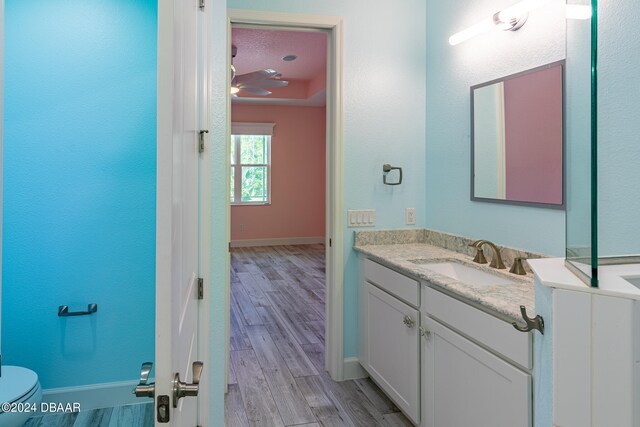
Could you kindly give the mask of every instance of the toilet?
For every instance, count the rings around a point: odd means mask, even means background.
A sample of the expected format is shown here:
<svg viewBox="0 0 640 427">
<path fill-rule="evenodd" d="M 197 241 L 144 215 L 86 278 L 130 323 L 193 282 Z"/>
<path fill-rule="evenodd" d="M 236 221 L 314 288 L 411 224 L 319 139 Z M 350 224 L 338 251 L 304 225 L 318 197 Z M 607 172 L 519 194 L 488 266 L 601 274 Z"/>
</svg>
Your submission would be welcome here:
<svg viewBox="0 0 640 427">
<path fill-rule="evenodd" d="M 20 409 L 23 411 L 10 412 L 6 412 L 4 408 L 0 408 L 0 426 L 5 427 L 19 427 L 23 425 L 28 418 L 38 413 L 40 409 L 40 404 L 42 396 L 42 390 L 36 373 L 26 368 L 15 366 L 1 366 L 0 389 L 0 405 L 6 406 L 5 402 L 12 404 L 14 410 Z M 30 412 L 25 411 L 23 408 L 28 406 Z M 34 403 L 36 411 L 34 414 L 33 410 Z"/>
</svg>

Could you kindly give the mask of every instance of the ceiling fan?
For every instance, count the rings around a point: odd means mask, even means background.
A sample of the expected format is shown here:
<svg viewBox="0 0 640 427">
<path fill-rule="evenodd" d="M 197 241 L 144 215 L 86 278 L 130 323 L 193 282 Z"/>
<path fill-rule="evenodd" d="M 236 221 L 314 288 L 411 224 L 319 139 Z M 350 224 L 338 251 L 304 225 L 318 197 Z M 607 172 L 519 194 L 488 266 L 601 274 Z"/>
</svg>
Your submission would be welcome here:
<svg viewBox="0 0 640 427">
<path fill-rule="evenodd" d="M 278 80 L 279 74 L 275 69 L 268 68 L 244 74 L 237 75 L 235 68 L 232 63 L 231 68 L 232 73 L 231 94 L 235 96 L 238 92 L 243 91 L 256 95 L 263 96 L 270 95 L 272 92 L 266 89 L 288 86 L 288 81 Z M 232 45 L 232 62 L 237 53 L 237 47 Z"/>
</svg>

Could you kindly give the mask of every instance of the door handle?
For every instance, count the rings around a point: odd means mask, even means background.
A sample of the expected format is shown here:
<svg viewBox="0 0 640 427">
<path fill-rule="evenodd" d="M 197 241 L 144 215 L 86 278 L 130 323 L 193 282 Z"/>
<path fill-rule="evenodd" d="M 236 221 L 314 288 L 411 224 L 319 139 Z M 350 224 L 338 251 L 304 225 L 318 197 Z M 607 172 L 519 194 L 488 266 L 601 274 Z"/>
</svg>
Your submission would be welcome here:
<svg viewBox="0 0 640 427">
<path fill-rule="evenodd" d="M 151 362 L 144 362 L 141 367 L 141 371 L 139 384 L 134 388 L 133 393 L 138 397 L 148 397 L 153 398 L 155 394 L 155 383 L 147 384 L 150 373 L 152 369 L 153 363 Z"/>
<path fill-rule="evenodd" d="M 193 397 L 198 396 L 200 379 L 202 374 L 203 366 L 203 362 L 195 361 L 192 366 L 193 372 L 192 378 L 193 383 L 190 384 L 180 381 L 179 373 L 175 373 L 173 384 L 173 407 L 177 408 L 179 399 L 186 397 Z"/>
</svg>

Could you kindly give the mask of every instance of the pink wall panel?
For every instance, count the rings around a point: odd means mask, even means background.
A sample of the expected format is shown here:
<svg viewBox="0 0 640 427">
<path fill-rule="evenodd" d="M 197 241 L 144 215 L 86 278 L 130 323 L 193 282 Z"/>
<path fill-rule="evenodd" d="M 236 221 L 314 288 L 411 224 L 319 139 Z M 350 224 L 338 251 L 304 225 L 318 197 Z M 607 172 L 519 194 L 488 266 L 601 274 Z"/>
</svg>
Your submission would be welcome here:
<svg viewBox="0 0 640 427">
<path fill-rule="evenodd" d="M 272 138 L 272 164 L 271 205 L 231 206 L 231 240 L 265 239 L 301 237 L 316 237 L 325 235 L 325 107 L 260 106 L 250 105 L 233 105 L 232 110 L 232 122 L 268 122 L 276 124 Z M 244 223 L 244 231 L 239 230 Z"/>
<path fill-rule="evenodd" d="M 506 173 L 506 199 L 511 200 L 523 200 L 543 203 L 562 204 L 562 169 L 563 165 L 562 150 L 562 68 L 558 66 L 549 69 L 507 80 L 504 85 L 505 101 Z"/>
</svg>

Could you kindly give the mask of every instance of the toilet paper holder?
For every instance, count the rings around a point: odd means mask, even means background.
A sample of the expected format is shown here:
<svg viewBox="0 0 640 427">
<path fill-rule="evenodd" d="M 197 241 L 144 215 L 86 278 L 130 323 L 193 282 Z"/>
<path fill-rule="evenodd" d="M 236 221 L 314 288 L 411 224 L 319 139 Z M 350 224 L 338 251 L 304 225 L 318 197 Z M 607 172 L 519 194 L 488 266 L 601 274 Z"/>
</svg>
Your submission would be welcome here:
<svg viewBox="0 0 640 427">
<path fill-rule="evenodd" d="M 58 317 L 69 317 L 74 316 L 89 315 L 93 313 L 97 312 L 97 304 L 93 303 L 87 305 L 87 311 L 69 312 L 69 308 L 67 305 L 63 305 L 59 306 L 58 311 Z"/>
</svg>

